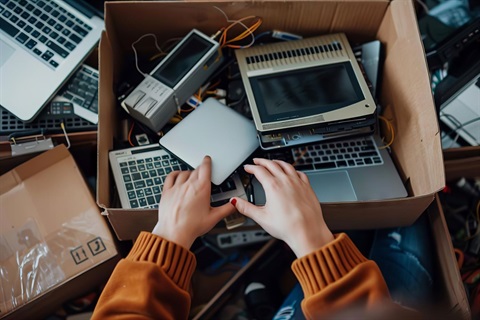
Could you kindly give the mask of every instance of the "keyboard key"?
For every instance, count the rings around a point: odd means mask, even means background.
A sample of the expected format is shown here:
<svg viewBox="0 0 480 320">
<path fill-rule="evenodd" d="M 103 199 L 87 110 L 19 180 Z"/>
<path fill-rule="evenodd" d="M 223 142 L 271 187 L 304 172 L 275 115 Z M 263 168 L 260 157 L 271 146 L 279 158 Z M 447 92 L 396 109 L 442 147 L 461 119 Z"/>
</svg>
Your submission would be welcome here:
<svg viewBox="0 0 480 320">
<path fill-rule="evenodd" d="M 130 172 L 129 171 L 128 167 L 122 167 L 121 170 L 122 174 L 126 174 Z"/>
<path fill-rule="evenodd" d="M 67 18 L 65 17 L 67 16 L 62 15 L 57 19 L 61 22 L 65 22 Z"/>
<path fill-rule="evenodd" d="M 15 23 L 20 19 L 16 16 L 11 16 L 9 20 L 13 22 L 14 23 Z"/>
<path fill-rule="evenodd" d="M 53 31 L 53 32 L 50 33 L 50 37 L 55 40 L 59 35 L 57 34 L 59 33 L 57 33 Z"/>
<path fill-rule="evenodd" d="M 134 181 L 134 185 L 135 189 L 137 189 L 144 188 L 146 185 L 144 181 L 142 180 L 136 180 L 138 181 Z M 138 191 L 142 191 L 141 190 L 137 190 L 137 192 L 138 194 Z M 142 193 L 143 195 L 143 190 Z"/>
<path fill-rule="evenodd" d="M 127 194 L 128 198 L 131 200 L 136 198 L 136 193 L 133 191 L 128 191 Z"/>
<path fill-rule="evenodd" d="M 131 182 L 132 180 L 130 176 L 131 175 L 123 175 L 123 180 L 126 182 Z"/>
<path fill-rule="evenodd" d="M 7 4 L 7 8 L 12 9 L 16 8 L 15 7 L 15 5 L 12 1 Z"/>
<path fill-rule="evenodd" d="M 42 53 L 42 51 L 36 48 L 34 48 L 33 51 L 36 55 L 41 55 Z"/>
<path fill-rule="evenodd" d="M 36 28 L 38 29 L 42 29 L 44 27 L 44 23 L 40 21 L 38 21 L 35 25 Z"/>
<path fill-rule="evenodd" d="M 144 189 L 145 196 L 152 196 L 153 194 L 152 189 L 147 187 L 147 188 Z"/>
<path fill-rule="evenodd" d="M 148 196 L 150 197 L 147 197 L 147 201 L 149 205 L 152 205 L 158 202 L 155 201 L 155 198 L 152 196 Z"/>
<path fill-rule="evenodd" d="M 53 26 L 57 23 L 56 22 L 54 19 L 49 19 L 47 23 L 48 25 Z"/>
<path fill-rule="evenodd" d="M 69 54 L 68 52 L 53 42 L 51 41 L 47 41 L 46 45 L 51 49 L 57 53 L 62 57 L 64 58 L 68 56 Z"/>
<path fill-rule="evenodd" d="M 140 173 L 133 173 L 131 176 L 133 181 L 136 181 L 141 179 L 141 177 Z"/>
<path fill-rule="evenodd" d="M 54 29 L 58 31 L 60 31 L 64 28 L 63 27 L 61 24 L 57 23 L 56 25 L 55 23 Z"/>
<path fill-rule="evenodd" d="M 41 57 L 46 61 L 50 60 L 53 56 L 54 54 L 50 51 L 47 50 Z"/>
<path fill-rule="evenodd" d="M 294 166 L 296 170 L 301 171 L 315 170 L 314 169 L 314 168 L 313 164 L 305 164 L 303 165 L 296 165 Z"/>
<path fill-rule="evenodd" d="M 31 49 L 38 43 L 34 40 L 32 39 L 28 41 L 25 46 L 30 49 Z"/>
<path fill-rule="evenodd" d="M 28 25 L 24 28 L 25 32 L 30 33 L 34 30 L 33 29 L 30 25 Z"/>
<path fill-rule="evenodd" d="M 49 18 L 49 16 L 45 14 L 42 14 L 40 17 L 40 19 L 46 22 Z"/>
<path fill-rule="evenodd" d="M 19 31 L 20 30 L 6 20 L 0 17 L 0 28 L 5 32 L 11 36 L 14 37 Z"/>
<path fill-rule="evenodd" d="M 23 12 L 21 15 L 22 18 L 24 19 L 28 19 L 30 16 L 31 15 L 27 12 Z"/>
<path fill-rule="evenodd" d="M 19 34 L 16 38 L 16 40 L 23 44 L 24 43 L 28 40 L 29 37 L 26 34 L 22 32 L 22 33 Z"/>
<path fill-rule="evenodd" d="M 139 206 L 138 201 L 136 200 L 131 200 L 130 203 L 131 208 L 138 208 Z"/>
<path fill-rule="evenodd" d="M 148 179 L 146 180 L 145 181 L 147 186 L 150 187 L 154 186 L 153 180 L 152 179 Z"/>
<path fill-rule="evenodd" d="M 37 6 L 42 7 L 46 6 L 45 5 L 45 2 L 41 0 L 39 2 L 38 0 Z"/>
<path fill-rule="evenodd" d="M 84 37 L 88 34 L 88 31 L 81 27 L 77 25 L 75 25 L 72 29 L 79 34 Z"/>
<path fill-rule="evenodd" d="M 70 42 L 67 41 L 65 44 L 65 47 L 71 51 L 73 51 L 76 47 L 75 45 Z"/>
<path fill-rule="evenodd" d="M 139 205 L 140 207 L 144 207 L 147 206 L 147 202 L 145 198 L 140 198 L 139 200 L 138 198 Z"/>
<path fill-rule="evenodd" d="M 69 38 L 74 42 L 78 44 L 79 43 L 80 43 L 82 39 L 75 34 L 72 33 Z"/>
<path fill-rule="evenodd" d="M 133 184 L 131 183 L 126 183 L 125 186 L 127 191 L 133 190 Z"/>
<path fill-rule="evenodd" d="M 65 23 L 68 27 L 72 27 L 74 24 L 74 22 L 70 20 L 66 20 L 68 21 Z"/>
<path fill-rule="evenodd" d="M 325 169 L 336 168 L 336 166 L 335 162 L 325 162 L 323 163 L 319 163 L 314 165 L 315 169 L 318 170 Z"/>
</svg>

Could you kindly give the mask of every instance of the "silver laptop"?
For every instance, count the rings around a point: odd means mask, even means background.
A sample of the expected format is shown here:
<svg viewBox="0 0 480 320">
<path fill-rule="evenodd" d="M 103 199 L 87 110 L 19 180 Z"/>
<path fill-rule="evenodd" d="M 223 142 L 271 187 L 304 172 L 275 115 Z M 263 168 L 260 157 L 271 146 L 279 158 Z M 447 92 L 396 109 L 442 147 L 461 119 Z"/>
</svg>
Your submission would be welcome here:
<svg viewBox="0 0 480 320">
<path fill-rule="evenodd" d="M 272 159 L 280 159 L 292 163 L 297 170 L 305 172 L 320 202 L 339 202 L 358 201 L 381 200 L 406 197 L 407 192 L 392 160 L 386 149 L 378 148 L 383 145 L 379 137 L 375 135 L 357 137 L 293 148 L 282 149 L 272 152 L 266 153 L 265 157 Z M 254 201 L 257 205 L 265 205 L 265 194 L 259 180 L 253 179 Z"/>
<path fill-rule="evenodd" d="M 178 170 L 190 170 L 188 166 L 180 161 L 157 144 L 138 146 L 120 150 L 114 150 L 109 152 L 109 160 L 122 208 L 131 208 L 136 209 L 145 208 L 157 208 L 162 194 L 164 181 L 170 172 Z M 211 195 L 211 206 L 219 206 L 228 202 L 231 197 L 239 197 L 247 200 L 247 196 L 239 174 L 235 172 L 226 179 L 221 185 L 217 186 L 212 184 Z M 243 225 L 247 220 L 241 213 L 236 212 L 223 219 L 227 229 L 231 229 Z"/>
<path fill-rule="evenodd" d="M 85 5 L 83 1 L 31 0 L 1 0 L 0 5 L 0 105 L 25 122 L 32 121 L 45 104 L 50 100 L 97 44 L 104 26 L 104 20 Z"/>
</svg>

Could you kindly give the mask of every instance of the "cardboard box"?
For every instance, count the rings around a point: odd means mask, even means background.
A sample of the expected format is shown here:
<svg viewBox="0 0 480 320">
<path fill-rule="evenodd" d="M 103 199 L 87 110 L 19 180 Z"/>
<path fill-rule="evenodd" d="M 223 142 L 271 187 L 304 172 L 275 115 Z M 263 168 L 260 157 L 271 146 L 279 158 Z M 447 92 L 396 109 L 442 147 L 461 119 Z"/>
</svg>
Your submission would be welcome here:
<svg viewBox="0 0 480 320">
<path fill-rule="evenodd" d="M 18 319 L 39 318 L 53 312 L 64 302 L 94 289 L 107 279 L 116 264 L 118 257 L 114 239 L 105 220 L 102 216 L 90 190 L 87 186 L 77 165 L 65 146 L 61 145 L 51 150 L 47 151 L 0 176 L 0 315 Z"/>
<path fill-rule="evenodd" d="M 438 124 L 431 92 L 427 67 L 412 2 L 403 0 L 281 1 L 215 1 L 215 5 L 223 10 L 230 19 L 239 19 L 246 16 L 255 15 L 262 17 L 264 22 L 256 32 L 277 29 L 302 35 L 306 37 L 335 32 L 345 32 L 350 42 L 357 43 L 378 39 L 384 44 L 385 51 L 380 100 L 386 117 L 393 119 L 396 135 L 392 148 L 394 159 L 409 194 L 408 198 L 383 201 L 378 201 L 323 204 L 324 216 L 331 229 L 363 229 L 407 225 L 412 224 L 434 199 L 434 194 L 444 187 L 445 183 Z M 181 2 L 162 1 L 158 2 L 107 2 L 105 8 L 106 29 L 101 38 L 99 53 L 100 87 L 99 95 L 100 111 L 99 118 L 97 202 L 112 225 L 118 238 L 122 240 L 135 238 L 141 230 L 151 231 L 157 220 L 157 210 L 125 210 L 114 206 L 114 182 L 109 168 L 108 153 L 114 146 L 114 141 L 120 137 L 119 108 L 114 91 L 115 86 L 120 82 L 122 73 L 132 62 L 131 44 L 144 34 L 155 33 L 159 43 L 187 34 L 194 27 L 207 34 L 213 34 L 227 23 L 224 16 L 208 1 Z M 142 54 L 146 49 L 140 46 L 136 49 Z M 142 21 L 142 23 L 129 23 L 132 21 Z"/>
<path fill-rule="evenodd" d="M 439 308 L 434 311 L 443 310 L 447 318 L 452 319 L 463 319 L 468 320 L 472 317 L 468 299 L 459 270 L 458 265 L 448 227 L 444 215 L 440 201 L 437 197 L 435 202 L 430 206 L 426 212 L 429 218 L 434 242 L 436 247 L 434 265 L 437 269 L 436 276 L 436 306 Z"/>
</svg>

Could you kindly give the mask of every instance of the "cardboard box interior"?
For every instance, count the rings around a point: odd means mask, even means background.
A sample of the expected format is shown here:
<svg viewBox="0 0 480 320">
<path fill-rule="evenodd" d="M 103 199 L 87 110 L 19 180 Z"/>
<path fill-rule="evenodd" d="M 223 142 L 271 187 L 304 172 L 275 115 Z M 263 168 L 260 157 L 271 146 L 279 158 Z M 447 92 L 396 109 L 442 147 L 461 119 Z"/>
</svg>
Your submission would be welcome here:
<svg viewBox="0 0 480 320">
<path fill-rule="evenodd" d="M 434 199 L 434 193 L 444 187 L 444 175 L 438 127 L 422 45 L 418 32 L 413 5 L 410 1 L 397 0 L 352 1 L 242 1 L 238 2 L 220 1 L 214 3 L 226 13 L 231 20 L 251 15 L 263 17 L 263 22 L 257 32 L 275 29 L 301 34 L 305 37 L 334 32 L 345 32 L 352 44 L 377 39 L 383 43 L 385 51 L 380 100 L 385 116 L 391 119 L 397 135 L 392 146 L 393 157 L 409 193 L 408 198 L 383 201 L 378 201 L 323 204 L 325 218 L 331 229 L 365 229 L 412 224 Z M 106 3 L 106 29 L 100 42 L 100 102 L 98 152 L 97 202 L 107 216 L 119 239 L 134 239 L 141 230 L 151 230 L 156 222 L 156 210 L 128 210 L 115 207 L 113 191 L 115 189 L 108 162 L 108 151 L 114 149 L 114 141 L 120 137 L 120 129 L 117 100 L 114 92 L 128 63 L 133 63 L 127 57 L 132 57 L 131 44 L 146 33 L 155 33 L 160 44 L 174 37 L 181 37 L 194 27 L 207 34 L 213 34 L 227 23 L 222 13 L 209 2 L 110 2 Z M 140 55 L 152 49 L 145 44 L 136 47 Z M 127 23 L 139 20 L 143 23 Z"/>
<path fill-rule="evenodd" d="M 62 301 L 82 293 L 65 286 L 69 281 L 78 277 L 82 279 L 79 289 L 91 289 L 100 284 L 96 281 L 102 276 L 106 279 L 109 275 L 105 268 L 111 270 L 115 264 L 102 265 L 117 256 L 115 241 L 76 163 L 65 146 L 61 145 L 38 156 L 18 166 L 0 177 L 0 267 L 1 271 L 0 316 L 13 312 L 12 317 L 18 317 L 17 310 L 27 318 L 38 317 L 32 310 L 48 310 L 53 305 L 59 305 L 58 301 L 52 300 L 52 296 L 61 297 Z M 104 273 L 93 274 L 89 272 L 100 266 Z M 35 306 L 30 309 L 31 303 Z"/>
</svg>

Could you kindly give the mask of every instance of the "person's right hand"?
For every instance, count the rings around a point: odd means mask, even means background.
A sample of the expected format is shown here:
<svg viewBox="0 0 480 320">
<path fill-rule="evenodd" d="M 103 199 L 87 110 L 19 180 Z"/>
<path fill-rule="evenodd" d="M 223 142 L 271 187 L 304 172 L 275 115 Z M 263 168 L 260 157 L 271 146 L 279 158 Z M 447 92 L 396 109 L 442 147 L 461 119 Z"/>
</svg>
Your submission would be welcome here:
<svg viewBox="0 0 480 320">
<path fill-rule="evenodd" d="M 296 171 L 293 166 L 283 161 L 262 159 L 255 158 L 254 161 L 255 165 L 245 165 L 245 171 L 254 175 L 263 186 L 266 197 L 266 202 L 264 206 L 256 206 L 240 198 L 235 197 L 230 200 L 239 212 L 252 219 L 256 222 L 267 232 L 272 236 L 286 242 L 298 257 L 303 256 L 320 248 L 335 239 L 325 223 L 319 201 L 311 187 L 307 176 L 302 172 Z"/>
</svg>

